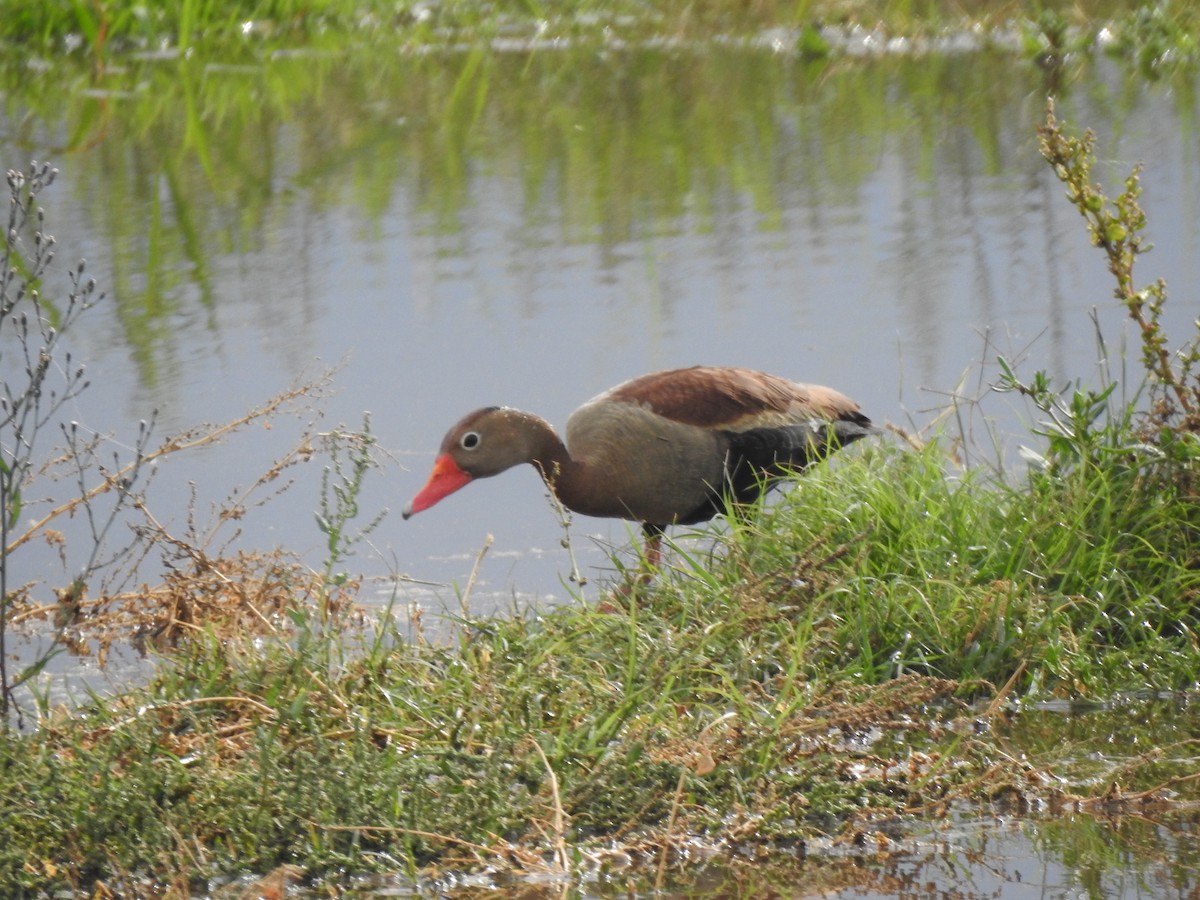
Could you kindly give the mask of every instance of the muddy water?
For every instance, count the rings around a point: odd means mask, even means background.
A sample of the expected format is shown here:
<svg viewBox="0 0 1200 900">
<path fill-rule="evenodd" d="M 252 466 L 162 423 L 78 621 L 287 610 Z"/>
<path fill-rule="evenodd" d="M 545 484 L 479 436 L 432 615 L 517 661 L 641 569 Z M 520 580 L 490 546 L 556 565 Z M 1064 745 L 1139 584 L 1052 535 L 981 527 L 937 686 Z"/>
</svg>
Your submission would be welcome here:
<svg viewBox="0 0 1200 900">
<path fill-rule="evenodd" d="M 1076 816 L 1043 823 L 995 817 L 962 819 L 912 833 L 876 854 L 851 848 L 832 853 L 809 854 L 775 851 L 695 864 L 685 874 L 664 878 L 659 887 L 654 872 L 614 872 L 565 884 L 548 879 L 503 882 L 493 878 L 465 876 L 422 887 L 386 879 L 352 889 L 348 896 L 359 898 L 442 896 L 478 900 L 513 896 L 530 900 L 636 897 L 677 898 L 830 898 L 834 900 L 882 900 L 886 898 L 955 898 L 959 900 L 1023 900 L 1029 898 L 1132 900 L 1193 896 L 1200 884 L 1200 870 L 1194 849 L 1199 822 L 1194 814 L 1115 821 Z"/>
</svg>

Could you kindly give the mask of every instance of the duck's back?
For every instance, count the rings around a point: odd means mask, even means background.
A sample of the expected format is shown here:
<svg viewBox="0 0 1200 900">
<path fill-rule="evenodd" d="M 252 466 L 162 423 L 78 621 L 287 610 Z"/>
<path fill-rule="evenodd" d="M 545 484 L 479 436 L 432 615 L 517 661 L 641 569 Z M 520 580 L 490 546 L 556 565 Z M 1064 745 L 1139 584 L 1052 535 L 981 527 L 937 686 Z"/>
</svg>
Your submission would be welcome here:
<svg viewBox="0 0 1200 900">
<path fill-rule="evenodd" d="M 654 373 L 625 382 L 588 401 L 571 415 L 566 427 L 566 444 L 571 456 L 588 474 L 584 487 L 562 495 L 569 507 L 590 515 L 623 517 L 659 525 L 702 521 L 723 510 L 725 493 L 740 501 L 752 500 L 763 480 L 803 466 L 870 430 L 870 423 L 851 399 L 830 388 L 795 383 L 775 376 L 739 368 L 695 367 Z"/>
</svg>

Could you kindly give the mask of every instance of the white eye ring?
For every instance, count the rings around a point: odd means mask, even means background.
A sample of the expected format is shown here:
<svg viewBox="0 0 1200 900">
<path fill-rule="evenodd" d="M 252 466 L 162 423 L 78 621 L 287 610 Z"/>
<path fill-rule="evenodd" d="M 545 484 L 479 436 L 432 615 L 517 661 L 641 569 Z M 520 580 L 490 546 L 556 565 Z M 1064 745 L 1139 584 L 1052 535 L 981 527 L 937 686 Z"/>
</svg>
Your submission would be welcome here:
<svg viewBox="0 0 1200 900">
<path fill-rule="evenodd" d="M 460 446 L 466 450 L 471 450 L 475 449 L 479 446 L 481 439 L 478 432 L 470 431 L 462 435 L 460 439 Z"/>
</svg>

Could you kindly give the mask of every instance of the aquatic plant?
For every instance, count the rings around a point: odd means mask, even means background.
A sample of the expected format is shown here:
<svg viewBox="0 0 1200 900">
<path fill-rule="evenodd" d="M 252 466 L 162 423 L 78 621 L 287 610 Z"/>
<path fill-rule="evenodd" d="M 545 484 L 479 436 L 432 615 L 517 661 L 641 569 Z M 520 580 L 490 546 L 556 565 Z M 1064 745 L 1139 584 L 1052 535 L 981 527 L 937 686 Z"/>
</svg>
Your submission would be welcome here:
<svg viewBox="0 0 1200 900">
<path fill-rule="evenodd" d="M 136 489 L 146 478 L 145 456 L 154 423 L 142 421 L 131 459 L 124 463 L 114 454 L 111 465 L 100 459 L 101 440 L 86 436 L 78 423 L 61 420 L 64 408 L 89 387 L 84 368 L 62 344 L 65 336 L 88 310 L 103 299 L 94 279 L 86 277 L 84 260 L 68 271 L 69 289 L 63 299 L 43 296 L 43 281 L 54 263 L 56 240 L 47 230 L 37 198 L 54 183 L 56 168 L 34 162 L 24 171 L 7 172 L 9 196 L 7 225 L 0 257 L 0 338 L 6 345 L 0 359 L 5 367 L 0 412 L 0 730 L 9 727 L 9 711 L 15 707 L 19 723 L 22 709 L 15 705 L 14 689 L 41 671 L 58 649 L 48 649 L 15 674 L 8 673 L 8 623 L 16 606 L 24 601 L 30 585 L 11 585 L 12 563 L 18 550 L 36 536 L 61 541 L 46 525 L 61 516 L 78 514 L 87 524 L 89 544 L 69 584 L 58 590 L 59 625 L 72 623 L 89 579 L 132 552 L 137 539 L 110 543 L 112 527 L 121 511 L 137 501 Z M 71 472 L 77 493 L 63 505 L 35 517 L 25 498 L 37 470 L 48 468 L 44 434 L 48 429 L 61 432 L 67 446 L 62 461 Z M 30 516 L 30 524 L 21 525 L 23 515 Z"/>
</svg>

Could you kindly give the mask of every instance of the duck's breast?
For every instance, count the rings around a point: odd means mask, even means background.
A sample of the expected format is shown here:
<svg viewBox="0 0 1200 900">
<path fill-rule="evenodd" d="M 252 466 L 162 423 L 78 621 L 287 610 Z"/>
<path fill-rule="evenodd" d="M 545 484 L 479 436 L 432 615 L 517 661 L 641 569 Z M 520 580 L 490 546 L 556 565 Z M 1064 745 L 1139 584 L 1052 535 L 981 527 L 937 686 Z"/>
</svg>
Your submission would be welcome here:
<svg viewBox="0 0 1200 900">
<path fill-rule="evenodd" d="M 567 449 L 583 475 L 580 485 L 563 485 L 562 497 L 569 507 L 590 515 L 622 517 L 662 525 L 693 520 L 697 511 L 711 506 L 712 496 L 723 485 L 728 436 L 716 430 L 673 420 L 644 404 L 617 400 L 603 394 L 574 411 L 566 426 Z"/>
</svg>

